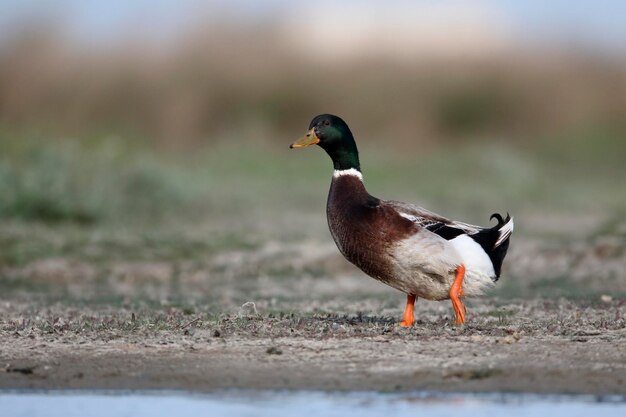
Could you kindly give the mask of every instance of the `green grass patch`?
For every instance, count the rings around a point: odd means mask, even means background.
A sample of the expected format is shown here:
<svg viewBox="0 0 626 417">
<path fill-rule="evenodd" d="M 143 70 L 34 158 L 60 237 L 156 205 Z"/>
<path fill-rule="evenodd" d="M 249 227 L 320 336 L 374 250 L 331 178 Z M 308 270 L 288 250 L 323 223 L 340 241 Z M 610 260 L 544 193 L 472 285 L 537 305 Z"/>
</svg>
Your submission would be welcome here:
<svg viewBox="0 0 626 417">
<path fill-rule="evenodd" d="M 12 136 L 5 133 L 0 133 L 0 218 L 11 218 L 49 223 L 62 223 L 67 222 L 87 225 L 118 218 L 131 219 L 152 219 L 170 210 L 176 209 L 189 200 L 188 187 L 184 186 L 186 182 L 185 173 L 174 165 L 144 149 L 140 152 L 133 150 L 121 143 L 112 141 L 94 145 L 72 140 L 63 140 Z"/>
</svg>

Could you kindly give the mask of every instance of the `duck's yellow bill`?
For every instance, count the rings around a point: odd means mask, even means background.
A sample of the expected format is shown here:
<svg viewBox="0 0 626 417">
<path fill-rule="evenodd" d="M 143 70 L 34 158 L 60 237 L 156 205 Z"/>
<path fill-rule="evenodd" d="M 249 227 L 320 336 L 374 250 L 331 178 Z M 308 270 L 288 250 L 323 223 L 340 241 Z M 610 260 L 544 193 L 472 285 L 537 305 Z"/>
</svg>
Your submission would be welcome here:
<svg viewBox="0 0 626 417">
<path fill-rule="evenodd" d="M 305 136 L 296 141 L 289 146 L 291 149 L 296 148 L 300 148 L 305 147 L 316 144 L 320 142 L 320 140 L 316 135 L 314 129 L 312 129 L 308 131 L 308 132 Z"/>
</svg>

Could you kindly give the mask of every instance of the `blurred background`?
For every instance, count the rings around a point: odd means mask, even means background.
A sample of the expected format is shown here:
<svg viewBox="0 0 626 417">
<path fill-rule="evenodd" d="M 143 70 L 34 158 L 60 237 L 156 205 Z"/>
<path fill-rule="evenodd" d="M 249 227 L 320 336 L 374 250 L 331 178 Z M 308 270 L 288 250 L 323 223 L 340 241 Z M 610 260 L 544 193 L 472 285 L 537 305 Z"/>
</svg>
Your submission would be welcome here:
<svg viewBox="0 0 626 417">
<path fill-rule="evenodd" d="M 0 292 L 14 298 L 121 303 L 135 302 L 225 306 L 253 299 L 271 306 L 316 292 L 318 301 L 342 293 L 357 300 L 368 294 L 396 306 L 398 295 L 364 277 L 340 258 L 326 229 L 324 207 L 332 164 L 320 149 L 289 151 L 286 146 L 305 131 L 311 118 L 321 112 L 343 116 L 358 140 L 368 190 L 377 197 L 415 202 L 449 217 L 486 226 L 491 212 L 509 212 L 516 217 L 516 230 L 499 297 L 572 296 L 626 293 L 626 23 L 626 8 L 622 2 L 458 1 L 344 1 L 185 1 L 5 0 L 0 4 Z"/>
</svg>

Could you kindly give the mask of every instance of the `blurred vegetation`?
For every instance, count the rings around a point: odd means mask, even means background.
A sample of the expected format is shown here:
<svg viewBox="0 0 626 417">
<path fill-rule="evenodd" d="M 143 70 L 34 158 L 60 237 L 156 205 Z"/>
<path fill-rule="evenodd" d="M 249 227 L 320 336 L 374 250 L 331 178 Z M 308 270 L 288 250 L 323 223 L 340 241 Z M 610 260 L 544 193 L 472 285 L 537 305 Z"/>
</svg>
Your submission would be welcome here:
<svg viewBox="0 0 626 417">
<path fill-rule="evenodd" d="M 12 130 L 45 132 L 47 136 L 85 138 L 96 134 L 136 138 L 167 149 L 192 148 L 204 143 L 255 132 L 256 136 L 275 140 L 302 131 L 313 116 L 326 111 L 341 115 L 360 132 L 361 141 L 384 140 L 406 148 L 495 136 L 507 141 L 565 137 L 590 129 L 626 130 L 626 63 L 623 59 L 595 54 L 591 51 L 523 50 L 477 57 L 470 56 L 441 58 L 426 55 L 418 61 L 378 57 L 374 50 L 369 57 L 332 62 L 300 49 L 269 26 L 243 27 L 236 30 L 218 25 L 194 31 L 172 43 L 156 49 L 131 41 L 93 50 L 72 44 L 61 32 L 47 26 L 18 33 L 0 44 L 0 124 Z"/>
<path fill-rule="evenodd" d="M 254 216 L 266 219 L 268 226 L 284 217 L 311 214 L 322 219 L 331 164 L 320 149 L 288 150 L 289 137 L 283 143 L 245 138 L 219 141 L 218 145 L 198 147 L 193 154 L 156 152 L 144 143 L 126 143 L 119 139 L 106 138 L 97 140 L 46 139 L 36 136 L 4 133 L 0 135 L 0 218 L 49 223 L 104 224 L 136 224 L 142 227 L 152 222 L 170 219 L 179 224 L 210 221 L 229 229 L 234 225 L 264 228 Z M 591 131 L 578 136 L 536 143 L 531 146 L 482 141 L 403 153 L 367 141 L 361 148 L 361 159 L 369 191 L 383 198 L 406 200 L 433 207 L 452 217 L 458 217 L 484 224 L 489 210 L 560 212 L 564 215 L 619 216 L 626 212 L 626 193 L 621 193 L 626 177 L 623 162 L 626 155 L 626 145 L 621 132 Z"/>
<path fill-rule="evenodd" d="M 133 218 L 141 217 L 152 218 L 180 205 L 187 197 L 185 193 L 186 188 L 181 186 L 184 174 L 165 160 L 145 151 L 140 152 L 116 141 L 109 141 L 98 143 L 84 143 L 74 140 L 63 140 L 44 138 L 35 138 L 1 132 L 0 140 L 0 217 L 49 222 L 71 222 L 87 224 L 118 217 Z"/>
<path fill-rule="evenodd" d="M 567 254 L 580 253 L 568 246 L 577 241 L 596 250 L 600 262 L 619 260 L 623 254 L 616 249 L 625 238 L 626 198 L 626 62 L 581 51 L 555 54 L 531 50 L 481 58 L 429 58 L 419 61 L 396 61 L 374 57 L 333 64 L 297 50 L 265 26 L 234 34 L 218 27 L 197 32 L 157 52 L 130 43 L 95 52 L 75 47 L 54 30 L 21 34 L 0 44 L 0 292 L 16 294 L 54 293 L 81 298 L 148 296 L 152 301 L 167 298 L 280 297 L 282 288 L 291 288 L 285 297 L 303 294 L 299 278 L 320 279 L 342 274 L 347 264 L 307 257 L 309 241 L 318 243 L 313 252 L 330 243 L 324 211 L 332 164 L 320 149 L 289 151 L 286 146 L 304 132 L 312 116 L 324 112 L 338 113 L 350 124 L 358 141 L 368 190 L 377 197 L 414 202 L 452 218 L 485 225 L 491 212 L 509 212 L 516 217 L 516 239 L 560 245 Z M 531 285 L 523 281 L 524 268 L 501 286 L 501 296 L 587 294 L 592 290 L 584 279 L 574 283 L 548 268 Z M 621 285 L 616 273 L 608 271 L 593 290 L 596 294 Z M 264 279 L 277 281 L 271 295 Z M 235 257 L 220 264 L 220 255 Z"/>
</svg>

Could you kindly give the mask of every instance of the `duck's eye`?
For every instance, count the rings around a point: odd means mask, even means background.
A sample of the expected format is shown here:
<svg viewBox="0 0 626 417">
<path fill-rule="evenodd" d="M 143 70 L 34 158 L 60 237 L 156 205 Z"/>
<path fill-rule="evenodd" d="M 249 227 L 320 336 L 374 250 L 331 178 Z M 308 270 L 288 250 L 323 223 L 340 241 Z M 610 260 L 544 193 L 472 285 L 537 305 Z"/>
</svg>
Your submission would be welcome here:
<svg viewBox="0 0 626 417">
<path fill-rule="evenodd" d="M 327 126 L 331 125 L 330 124 L 330 123 L 327 119 L 325 122 L 324 120 L 324 125 Z"/>
</svg>

